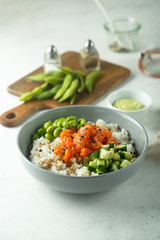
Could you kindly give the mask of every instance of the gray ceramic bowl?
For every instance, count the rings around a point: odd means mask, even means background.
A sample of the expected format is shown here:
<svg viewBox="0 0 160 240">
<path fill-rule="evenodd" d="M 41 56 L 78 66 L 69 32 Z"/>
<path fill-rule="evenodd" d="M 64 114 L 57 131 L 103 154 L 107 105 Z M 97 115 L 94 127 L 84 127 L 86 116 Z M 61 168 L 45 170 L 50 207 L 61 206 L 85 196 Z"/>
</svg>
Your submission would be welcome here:
<svg viewBox="0 0 160 240">
<path fill-rule="evenodd" d="M 97 106 L 71 106 L 63 107 L 45 111 L 41 113 L 36 115 L 31 119 L 24 124 L 20 131 L 18 135 L 18 148 L 20 157 L 24 166 L 29 173 L 35 178 L 47 186 L 57 190 L 66 192 L 75 193 L 90 193 L 101 192 L 112 188 L 117 185 L 122 183 L 134 175 L 141 165 L 145 157 L 148 144 L 148 138 L 145 130 L 137 121 L 126 115 L 117 111 L 103 107 Z M 31 141 L 31 133 L 41 126 L 45 121 L 52 120 L 62 117 L 72 116 L 73 115 L 79 118 L 84 118 L 89 121 L 90 119 L 93 123 L 98 119 L 102 119 L 109 123 L 117 123 L 120 128 L 125 128 L 129 131 L 130 137 L 134 140 L 137 151 L 139 156 L 136 161 L 124 168 L 117 171 L 96 176 L 87 176 L 83 177 L 75 176 L 67 176 L 54 173 L 36 166 L 31 163 L 28 158 L 29 149 Z"/>
</svg>

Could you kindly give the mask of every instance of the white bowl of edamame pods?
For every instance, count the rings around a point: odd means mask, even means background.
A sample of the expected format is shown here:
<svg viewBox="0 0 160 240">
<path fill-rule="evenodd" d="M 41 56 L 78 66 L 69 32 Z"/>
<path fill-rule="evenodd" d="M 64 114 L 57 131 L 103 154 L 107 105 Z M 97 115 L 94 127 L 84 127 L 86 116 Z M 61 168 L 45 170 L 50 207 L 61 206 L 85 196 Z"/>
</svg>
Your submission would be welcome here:
<svg viewBox="0 0 160 240">
<path fill-rule="evenodd" d="M 19 155 L 25 168 L 34 178 L 43 183 L 48 187 L 65 192 L 84 194 L 100 192 L 105 191 L 122 183 L 132 177 L 140 167 L 145 157 L 148 144 L 148 138 L 145 130 L 137 121 L 122 113 L 105 107 L 95 106 L 78 105 L 76 106 L 67 106 L 45 111 L 34 116 L 23 125 L 19 132 L 17 140 Z M 125 153 L 124 146 L 114 141 L 109 142 L 109 139 L 113 139 L 113 132 L 108 139 L 106 137 L 107 144 L 100 146 L 100 155 L 93 159 L 88 155 L 89 162 L 82 167 L 93 173 L 91 173 L 80 176 L 61 174 L 61 172 L 55 172 L 46 169 L 44 165 L 40 167 L 30 161 L 30 149 L 33 143 L 33 132 L 34 134 L 35 141 L 39 142 L 38 137 L 42 134 L 43 141 L 47 141 L 50 145 L 55 140 L 56 136 L 61 138 L 58 131 L 54 134 L 54 126 L 55 120 L 65 118 L 71 120 L 68 122 L 74 124 L 77 120 L 77 125 L 75 125 L 70 128 L 67 122 L 63 122 L 63 126 L 59 121 L 59 126 L 62 126 L 61 134 L 64 130 L 68 133 L 77 127 L 77 132 L 74 132 L 72 136 L 70 135 L 71 139 L 78 134 L 81 128 L 81 134 L 84 128 L 88 130 L 89 127 L 94 126 L 94 131 L 100 134 L 102 130 L 109 133 L 113 130 L 100 128 L 93 124 L 99 119 L 100 119 L 108 124 L 118 124 L 118 128 L 121 129 L 125 128 L 129 132 L 129 136 L 134 142 L 137 156 L 133 162 L 128 162 L 131 160 L 127 160 L 129 154 L 131 153 Z M 49 139 L 46 134 L 51 134 L 52 131 L 53 138 Z M 115 166 L 115 155 L 116 157 L 116 164 L 121 160 L 120 164 Z M 106 165 L 109 161 L 110 166 L 107 171 Z M 49 121 L 53 123 L 51 126 L 47 125 Z M 64 159 L 62 164 L 66 165 L 66 159 Z M 120 155 L 119 160 L 116 156 Z M 43 148 L 38 150 L 42 152 Z M 95 144 L 92 139 L 91 143 Z M 122 160 L 126 155 L 127 158 Z M 79 164 L 83 165 L 84 161 Z M 121 166 L 125 164 L 125 168 Z M 55 151 L 56 148 L 51 151 Z M 72 117 L 72 119 L 67 117 Z"/>
</svg>

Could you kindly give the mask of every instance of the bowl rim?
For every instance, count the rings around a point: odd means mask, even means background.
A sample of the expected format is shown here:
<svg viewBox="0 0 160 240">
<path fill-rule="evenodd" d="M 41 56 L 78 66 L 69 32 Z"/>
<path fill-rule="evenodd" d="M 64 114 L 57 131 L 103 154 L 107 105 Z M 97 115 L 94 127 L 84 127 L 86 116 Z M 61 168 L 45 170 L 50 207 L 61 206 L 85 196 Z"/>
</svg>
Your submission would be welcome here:
<svg viewBox="0 0 160 240">
<path fill-rule="evenodd" d="M 110 107 L 111 108 L 117 111 L 117 110 L 124 113 L 137 113 L 142 112 L 150 108 L 152 104 L 152 97 L 151 99 L 150 95 L 143 91 L 139 90 L 126 89 L 122 89 L 120 90 L 116 90 L 112 92 L 107 96 L 106 100 L 108 104 Z M 111 102 L 110 98 L 114 95 L 119 94 L 117 93 L 122 93 L 122 95 L 125 91 L 127 95 L 127 91 L 129 93 L 133 93 L 136 97 L 137 92 L 138 94 L 142 94 L 146 96 L 149 101 L 149 103 L 148 104 L 144 103 L 142 104 L 144 104 L 144 108 L 137 110 L 127 110 L 119 109 L 113 106 L 113 103 L 115 102 Z M 120 96 L 118 97 L 114 100 L 115 101 L 121 98 Z M 135 101 L 136 99 L 136 98 L 135 96 Z"/>
<path fill-rule="evenodd" d="M 93 111 L 95 107 L 101 109 L 105 110 L 106 109 L 110 111 L 112 111 L 121 115 L 126 119 L 133 122 L 140 127 L 143 131 L 145 135 L 146 139 L 144 147 L 142 153 L 137 157 L 136 161 L 138 161 L 140 156 L 146 154 L 148 146 L 148 136 L 146 131 L 144 127 L 137 121 L 133 118 L 123 113 L 117 111 L 113 109 L 108 108 L 103 106 L 87 105 L 75 105 L 73 106 L 64 106 L 52 109 L 46 110 L 42 112 L 38 113 L 25 122 L 20 129 L 17 136 L 17 146 L 19 155 L 23 158 L 24 161 L 32 167 L 36 169 L 41 172 L 50 174 L 60 176 L 64 178 L 70 178 L 83 179 L 99 177 L 103 177 L 107 175 L 114 175 L 118 173 L 119 172 L 121 172 L 125 171 L 131 167 L 136 163 L 134 162 L 133 162 L 124 168 L 119 169 L 116 171 L 111 172 L 98 175 L 88 176 L 77 176 L 65 175 L 49 171 L 33 164 L 22 152 L 20 148 L 19 140 L 21 132 L 23 131 L 23 129 L 33 121 L 42 116 L 47 114 L 49 112 L 56 111 L 60 109 L 73 108 L 82 108 L 80 107 L 87 108 L 93 108 Z"/>
</svg>

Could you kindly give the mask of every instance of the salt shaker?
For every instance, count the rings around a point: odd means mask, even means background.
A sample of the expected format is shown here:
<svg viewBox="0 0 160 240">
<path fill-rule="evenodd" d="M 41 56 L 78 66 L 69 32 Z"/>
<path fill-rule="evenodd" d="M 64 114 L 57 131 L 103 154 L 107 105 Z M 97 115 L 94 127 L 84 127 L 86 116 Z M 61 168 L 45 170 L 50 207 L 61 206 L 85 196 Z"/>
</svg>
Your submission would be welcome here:
<svg viewBox="0 0 160 240">
<path fill-rule="evenodd" d="M 61 66 L 61 58 L 59 54 L 58 53 L 57 49 L 54 45 L 50 45 L 47 49 L 45 54 L 44 55 L 44 72 L 46 73 L 58 71 L 58 67 Z"/>
<path fill-rule="evenodd" d="M 80 63 L 83 70 L 87 72 L 88 71 L 99 70 L 100 68 L 100 62 L 99 55 L 95 47 L 95 45 L 93 41 L 89 39 L 87 40 L 86 40 L 84 44 L 84 48 L 80 51 Z"/>
</svg>

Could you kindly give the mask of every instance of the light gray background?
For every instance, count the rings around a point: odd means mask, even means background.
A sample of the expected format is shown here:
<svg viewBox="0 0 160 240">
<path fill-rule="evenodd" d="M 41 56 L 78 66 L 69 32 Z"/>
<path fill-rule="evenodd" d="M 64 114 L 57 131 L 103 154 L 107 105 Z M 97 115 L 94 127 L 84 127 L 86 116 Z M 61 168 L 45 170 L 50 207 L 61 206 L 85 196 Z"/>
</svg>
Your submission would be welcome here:
<svg viewBox="0 0 160 240">
<path fill-rule="evenodd" d="M 129 240 L 135 239 L 142 240 L 160 239 L 160 180 L 159 173 L 160 167 L 159 156 L 152 156 L 148 157 L 140 170 L 127 182 L 107 192 L 89 195 L 78 195 L 66 194 L 50 190 L 32 178 L 23 168 L 17 154 L 16 137 L 21 125 L 13 128 L 7 128 L 0 125 L 0 143 L 1 147 L 0 172 L 1 195 L 0 200 L 0 239 L 7 240 L 24 240 L 77 239 L 86 239 Z M 33 1 L 29 0 L 19 1 L 0 0 L 0 114 L 20 104 L 18 98 L 7 92 L 7 86 L 43 64 L 43 55 L 46 48 L 49 44 L 55 44 L 60 53 L 70 50 L 79 51 L 82 47 L 85 40 L 89 38 L 94 41 L 102 59 L 127 67 L 131 70 L 132 76 L 113 90 L 124 88 L 130 88 L 142 90 L 150 94 L 153 100 L 151 115 L 143 123 L 149 135 L 150 142 L 154 141 L 160 129 L 159 119 L 160 115 L 160 96 L 159 92 L 160 86 L 160 80 L 145 76 L 138 70 L 138 62 L 140 50 L 158 46 L 160 37 L 159 25 L 160 19 L 160 0 L 122 1 L 115 0 L 109 1 L 102 1 L 113 17 L 126 17 L 131 16 L 141 23 L 142 27 L 139 36 L 139 52 L 127 54 L 119 54 L 111 52 L 107 46 L 106 35 L 103 28 L 104 18 L 93 1 L 89 0 L 84 1 L 73 0 Z M 107 93 L 93 104 L 106 106 Z"/>
</svg>

